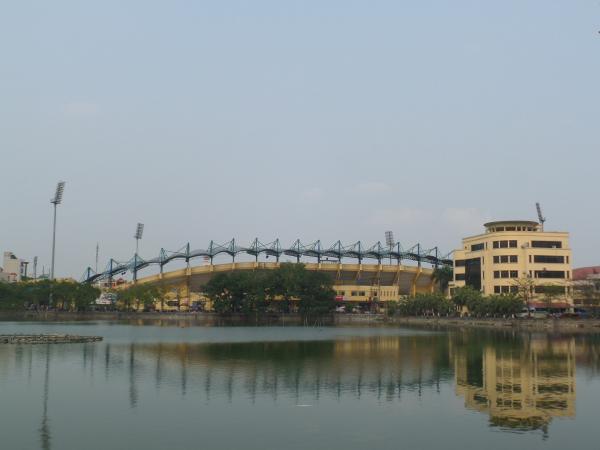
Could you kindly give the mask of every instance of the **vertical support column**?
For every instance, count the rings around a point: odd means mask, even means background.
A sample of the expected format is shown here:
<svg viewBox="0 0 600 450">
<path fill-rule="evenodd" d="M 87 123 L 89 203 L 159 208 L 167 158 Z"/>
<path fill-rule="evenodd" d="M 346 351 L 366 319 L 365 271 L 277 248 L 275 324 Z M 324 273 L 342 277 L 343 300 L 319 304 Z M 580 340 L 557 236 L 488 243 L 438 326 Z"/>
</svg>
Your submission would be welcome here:
<svg viewBox="0 0 600 450">
<path fill-rule="evenodd" d="M 421 274 L 421 270 L 422 270 L 420 266 L 418 266 L 417 270 L 414 277 L 413 278 L 411 286 L 411 296 L 414 297 L 416 296 L 417 292 L 417 282 Z"/>
<path fill-rule="evenodd" d="M 134 256 L 133 269 L 133 279 L 134 285 L 137 281 L 137 261 L 138 257 L 137 252 Z"/>
</svg>

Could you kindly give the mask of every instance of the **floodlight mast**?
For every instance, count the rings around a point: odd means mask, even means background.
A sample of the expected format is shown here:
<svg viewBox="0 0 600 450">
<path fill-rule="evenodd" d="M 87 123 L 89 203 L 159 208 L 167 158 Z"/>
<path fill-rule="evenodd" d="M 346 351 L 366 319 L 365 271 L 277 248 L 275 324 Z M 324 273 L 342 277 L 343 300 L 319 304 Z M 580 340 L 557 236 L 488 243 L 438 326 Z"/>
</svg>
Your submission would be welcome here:
<svg viewBox="0 0 600 450">
<path fill-rule="evenodd" d="M 142 238 L 144 228 L 144 224 L 142 223 L 138 223 L 136 229 L 136 231 L 134 237 L 136 241 L 136 250 L 135 254 L 137 255 L 139 250 L 139 242 Z"/>
<path fill-rule="evenodd" d="M 385 234 L 386 245 L 387 245 L 390 252 L 390 264 L 392 263 L 392 259 L 391 252 L 395 244 L 394 238 L 393 231 L 386 231 Z"/>
<path fill-rule="evenodd" d="M 57 205 L 61 204 L 64 190 L 65 182 L 60 180 L 57 185 L 54 198 L 49 201 L 53 204 L 54 213 L 53 226 L 52 256 L 51 263 L 50 280 L 54 280 L 55 254 L 56 228 Z"/>
<path fill-rule="evenodd" d="M 541 206 L 539 202 L 536 203 L 536 208 L 538 217 L 541 227 L 541 231 L 544 231 L 544 224 L 546 220 L 547 219 L 543 216 Z"/>
</svg>

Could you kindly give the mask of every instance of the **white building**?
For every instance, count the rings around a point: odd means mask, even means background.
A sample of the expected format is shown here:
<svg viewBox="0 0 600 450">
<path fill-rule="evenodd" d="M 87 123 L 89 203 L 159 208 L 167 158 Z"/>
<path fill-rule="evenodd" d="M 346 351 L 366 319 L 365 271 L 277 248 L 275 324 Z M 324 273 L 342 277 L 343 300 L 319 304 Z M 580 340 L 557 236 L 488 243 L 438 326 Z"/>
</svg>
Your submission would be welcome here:
<svg viewBox="0 0 600 450">
<path fill-rule="evenodd" d="M 21 281 L 22 277 L 26 276 L 27 272 L 27 264 L 29 263 L 24 260 L 17 258 L 12 252 L 8 252 L 4 251 L 3 267 L 0 273 L 0 280 L 10 282 L 17 282 Z"/>
</svg>

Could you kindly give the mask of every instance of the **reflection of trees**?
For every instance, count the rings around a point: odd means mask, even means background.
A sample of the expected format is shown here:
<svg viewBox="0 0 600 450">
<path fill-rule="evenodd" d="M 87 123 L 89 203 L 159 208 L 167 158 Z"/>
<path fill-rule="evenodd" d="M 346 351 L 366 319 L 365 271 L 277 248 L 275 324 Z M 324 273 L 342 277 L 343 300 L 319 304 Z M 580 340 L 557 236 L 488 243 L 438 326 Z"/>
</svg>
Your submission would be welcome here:
<svg viewBox="0 0 600 450">
<path fill-rule="evenodd" d="M 524 430 L 541 429 L 547 433 L 547 427 L 553 417 L 575 416 L 575 340 L 570 337 L 562 337 L 480 333 L 456 333 L 452 339 L 451 349 L 455 366 L 456 388 L 457 393 L 465 397 L 465 404 L 468 408 L 489 414 L 491 425 Z"/>
<path fill-rule="evenodd" d="M 112 360 L 129 360 L 128 366 L 115 364 L 110 371 L 126 370 L 130 380 L 130 400 L 132 408 L 137 404 L 138 396 L 135 381 L 142 372 L 154 373 L 155 386 L 178 386 L 184 396 L 189 389 L 203 391 L 207 401 L 213 396 L 223 396 L 231 402 L 238 398 L 239 394 L 253 402 L 266 395 L 275 400 L 282 395 L 298 400 L 307 395 L 317 399 L 323 394 L 335 397 L 372 395 L 382 400 L 391 401 L 399 397 L 402 390 L 420 391 L 423 387 L 439 387 L 440 380 L 450 380 L 451 372 L 448 359 L 448 340 L 443 335 L 434 336 L 382 337 L 333 341 L 314 341 L 202 344 L 131 344 L 126 347 L 112 344 Z M 115 353 L 123 353 L 120 358 Z"/>
</svg>

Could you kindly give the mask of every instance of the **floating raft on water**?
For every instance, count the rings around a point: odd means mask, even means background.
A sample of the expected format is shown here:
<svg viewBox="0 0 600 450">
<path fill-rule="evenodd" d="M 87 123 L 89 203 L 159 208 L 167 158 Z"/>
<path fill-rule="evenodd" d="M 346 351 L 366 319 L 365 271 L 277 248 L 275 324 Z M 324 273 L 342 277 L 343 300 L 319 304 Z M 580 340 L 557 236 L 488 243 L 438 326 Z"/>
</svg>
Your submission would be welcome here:
<svg viewBox="0 0 600 450">
<path fill-rule="evenodd" d="M 13 334 L 11 335 L 0 335 L 0 344 L 53 344 L 76 343 L 85 343 L 101 341 L 104 339 L 99 336 L 85 336 L 62 334 L 43 334 L 35 335 Z"/>
</svg>

